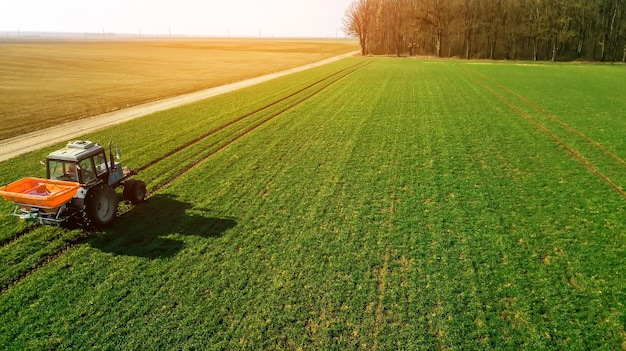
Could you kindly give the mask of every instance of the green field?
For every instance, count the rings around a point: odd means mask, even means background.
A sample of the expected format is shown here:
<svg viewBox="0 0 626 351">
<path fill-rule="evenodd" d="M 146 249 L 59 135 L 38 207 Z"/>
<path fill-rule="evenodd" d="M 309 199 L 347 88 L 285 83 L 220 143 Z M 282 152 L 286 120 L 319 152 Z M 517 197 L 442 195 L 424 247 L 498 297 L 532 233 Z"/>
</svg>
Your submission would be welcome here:
<svg viewBox="0 0 626 351">
<path fill-rule="evenodd" d="M 27 226 L 8 215 L 13 206 L 0 202 L 0 349 L 313 349 L 602 350 L 626 349 L 626 228 L 624 220 L 626 173 L 626 82 L 623 65 L 490 63 L 376 58 L 352 58 L 184 107 L 151 115 L 84 137 L 103 142 L 113 139 L 122 151 L 125 164 L 142 169 L 139 177 L 148 183 L 149 201 L 134 208 L 122 207 L 113 227 L 97 233 Z M 38 161 L 60 144 L 0 164 L 0 183 L 46 173 Z"/>
</svg>

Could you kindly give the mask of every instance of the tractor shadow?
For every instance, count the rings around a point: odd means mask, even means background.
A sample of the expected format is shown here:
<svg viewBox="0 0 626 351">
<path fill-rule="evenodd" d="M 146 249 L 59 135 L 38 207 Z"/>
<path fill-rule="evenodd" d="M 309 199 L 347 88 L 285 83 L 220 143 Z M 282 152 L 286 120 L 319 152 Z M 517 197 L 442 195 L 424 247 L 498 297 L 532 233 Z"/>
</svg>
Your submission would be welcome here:
<svg viewBox="0 0 626 351">
<path fill-rule="evenodd" d="M 177 200 L 174 195 L 156 195 L 116 219 L 111 226 L 106 229 L 99 235 L 88 242 L 91 246 L 100 250 L 118 255 L 142 257 L 155 259 L 171 257 L 183 249 L 185 243 L 181 240 L 171 238 L 167 236 L 196 236 L 206 238 L 213 238 L 222 236 L 224 232 L 236 226 L 237 222 L 231 218 L 219 218 L 212 216 L 211 210 L 195 207 L 191 204 Z"/>
</svg>

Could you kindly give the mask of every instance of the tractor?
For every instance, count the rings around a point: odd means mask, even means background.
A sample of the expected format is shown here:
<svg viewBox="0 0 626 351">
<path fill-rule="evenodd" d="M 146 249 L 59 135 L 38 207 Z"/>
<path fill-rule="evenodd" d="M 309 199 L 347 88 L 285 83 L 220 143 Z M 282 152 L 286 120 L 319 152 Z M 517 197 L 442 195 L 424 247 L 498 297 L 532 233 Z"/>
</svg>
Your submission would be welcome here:
<svg viewBox="0 0 626 351">
<path fill-rule="evenodd" d="M 146 195 L 146 184 L 142 181 L 130 178 L 138 173 L 130 168 L 123 167 L 121 163 L 115 160 L 114 152 L 119 159 L 119 150 L 108 145 L 109 153 L 108 157 L 103 146 L 89 141 L 78 140 L 69 142 L 64 148 L 50 153 L 46 158 L 46 179 L 34 178 L 25 178 L 0 188 L 0 195 L 17 205 L 12 215 L 46 225 L 64 225 L 73 220 L 100 228 L 109 225 L 115 218 L 118 206 L 118 195 L 114 189 L 123 187 L 123 199 L 135 204 L 143 202 Z"/>
</svg>

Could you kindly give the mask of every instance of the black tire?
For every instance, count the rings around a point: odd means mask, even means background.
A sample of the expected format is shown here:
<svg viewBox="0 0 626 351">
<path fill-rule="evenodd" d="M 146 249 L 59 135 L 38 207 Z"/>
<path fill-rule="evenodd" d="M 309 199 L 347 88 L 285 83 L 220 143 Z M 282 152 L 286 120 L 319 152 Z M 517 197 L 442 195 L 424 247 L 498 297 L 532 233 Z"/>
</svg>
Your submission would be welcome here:
<svg viewBox="0 0 626 351">
<path fill-rule="evenodd" d="M 147 192 L 146 185 L 143 181 L 130 179 L 124 182 L 123 196 L 124 200 L 130 201 L 132 204 L 136 205 L 144 201 Z"/>
<path fill-rule="evenodd" d="M 101 228 L 110 224 L 115 218 L 117 213 L 118 201 L 117 193 L 110 187 L 104 184 L 100 184 L 90 189 L 85 199 L 86 213 L 87 217 L 93 226 Z"/>
</svg>

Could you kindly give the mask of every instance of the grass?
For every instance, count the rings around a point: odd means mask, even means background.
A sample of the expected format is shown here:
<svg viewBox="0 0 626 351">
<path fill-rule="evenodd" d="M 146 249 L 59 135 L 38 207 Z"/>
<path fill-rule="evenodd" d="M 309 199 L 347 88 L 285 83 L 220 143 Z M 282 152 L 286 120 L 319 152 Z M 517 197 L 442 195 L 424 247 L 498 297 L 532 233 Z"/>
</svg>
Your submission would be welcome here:
<svg viewBox="0 0 626 351">
<path fill-rule="evenodd" d="M 118 41 L 4 42 L 0 44 L 0 120 L 3 124 L 0 135 L 2 139 L 65 122 L 164 98 L 218 86 L 303 65 L 358 49 L 354 41 L 340 40 L 318 40 L 184 39 Z"/>
<path fill-rule="evenodd" d="M 135 120 L 88 136 L 95 141 L 117 137 L 128 165 L 142 165 L 213 128 L 361 61 L 372 62 L 256 128 L 160 190 L 147 202 L 118 218 L 111 228 L 93 235 L 32 272 L 0 294 L 0 344 L 5 349 L 80 348 L 169 349 L 554 349 L 622 349 L 626 347 L 624 197 L 576 156 L 577 152 L 601 172 L 618 168 L 613 158 L 554 121 L 555 117 L 596 140 L 621 158 L 626 156 L 619 146 L 619 123 L 612 125 L 608 116 L 619 113 L 626 104 L 617 94 L 607 98 L 595 86 L 620 72 L 622 66 L 584 65 L 577 76 L 563 74 L 562 89 L 574 88 L 579 80 L 591 82 L 585 95 L 594 100 L 615 99 L 612 105 L 597 104 L 594 114 L 607 116 L 602 140 L 585 123 L 590 106 L 567 107 L 544 97 L 556 89 L 552 73 L 579 67 L 556 64 L 534 70 L 512 64 L 480 66 L 462 62 L 353 58 L 224 96 Z M 254 123 L 248 120 L 146 170 L 145 177 L 154 187 L 162 170 L 199 159 Z M 56 242 L 73 238 L 80 233 L 42 227 L 0 249 L 3 263 L 29 259 L 47 236 L 54 237 L 49 254 L 54 255 Z M 35 171 L 36 161 L 50 150 L 43 150 L 0 164 L 0 179 L 6 182 Z M 536 84 L 533 91 L 514 78 L 518 72 Z M 281 110 L 279 103 L 255 117 L 254 122 Z M 1 217 L 3 228 L 18 226 L 12 218 Z M 615 90 L 623 90 L 623 82 L 608 80 Z M 174 120 L 180 128 L 161 128 Z"/>
</svg>

